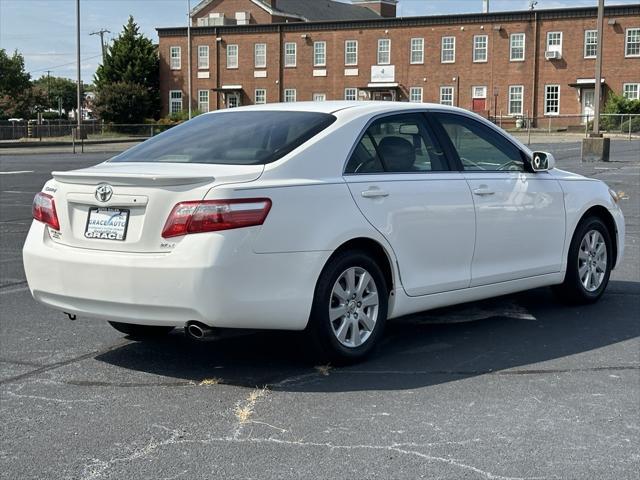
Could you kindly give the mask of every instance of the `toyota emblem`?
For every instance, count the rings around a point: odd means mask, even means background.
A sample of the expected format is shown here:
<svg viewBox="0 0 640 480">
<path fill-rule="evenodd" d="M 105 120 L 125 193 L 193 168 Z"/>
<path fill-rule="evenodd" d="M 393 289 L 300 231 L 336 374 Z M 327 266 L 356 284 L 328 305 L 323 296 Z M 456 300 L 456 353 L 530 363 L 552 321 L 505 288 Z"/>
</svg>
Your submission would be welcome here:
<svg viewBox="0 0 640 480">
<path fill-rule="evenodd" d="M 108 202 L 112 198 L 113 192 L 112 187 L 108 184 L 99 184 L 95 191 L 95 197 L 98 201 L 103 202 Z"/>
</svg>

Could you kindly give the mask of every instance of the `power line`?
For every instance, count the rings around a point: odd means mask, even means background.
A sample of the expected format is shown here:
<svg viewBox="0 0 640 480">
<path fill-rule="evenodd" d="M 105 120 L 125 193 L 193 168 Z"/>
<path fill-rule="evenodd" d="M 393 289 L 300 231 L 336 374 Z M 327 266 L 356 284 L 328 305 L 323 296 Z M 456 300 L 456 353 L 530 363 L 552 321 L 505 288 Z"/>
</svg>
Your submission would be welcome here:
<svg viewBox="0 0 640 480">
<path fill-rule="evenodd" d="M 76 64 L 76 61 L 75 61 L 67 63 L 43 68 L 29 71 L 28 73 L 36 73 L 38 72 L 51 70 L 52 71 L 61 67 L 63 67 Z M 81 61 L 84 61 L 96 58 L 102 56 L 102 54 L 98 54 L 93 56 L 83 58 Z"/>
</svg>

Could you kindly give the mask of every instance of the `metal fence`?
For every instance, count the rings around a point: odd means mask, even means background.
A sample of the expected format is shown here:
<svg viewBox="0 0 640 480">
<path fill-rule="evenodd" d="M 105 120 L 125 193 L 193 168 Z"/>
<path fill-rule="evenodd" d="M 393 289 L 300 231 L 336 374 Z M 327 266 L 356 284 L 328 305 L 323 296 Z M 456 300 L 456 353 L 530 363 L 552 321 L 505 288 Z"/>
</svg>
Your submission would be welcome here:
<svg viewBox="0 0 640 480">
<path fill-rule="evenodd" d="M 520 138 L 524 134 L 527 138 L 563 134 L 573 134 L 586 137 L 593 129 L 594 115 L 550 115 L 541 117 L 517 116 L 508 116 L 500 115 L 488 118 L 507 132 L 519 134 Z M 640 114 L 608 114 L 602 113 L 600 117 L 600 131 L 609 136 L 624 137 L 630 139 L 640 138 Z"/>
<path fill-rule="evenodd" d="M 172 124 L 113 124 L 100 121 L 87 121 L 82 123 L 82 135 L 76 135 L 77 125 L 73 122 L 65 120 L 51 120 L 38 124 L 34 122 L 12 122 L 4 121 L 0 122 L 0 141 L 48 141 L 71 142 L 75 139 L 85 139 L 89 141 L 139 139 L 149 138 L 172 127 Z"/>
</svg>

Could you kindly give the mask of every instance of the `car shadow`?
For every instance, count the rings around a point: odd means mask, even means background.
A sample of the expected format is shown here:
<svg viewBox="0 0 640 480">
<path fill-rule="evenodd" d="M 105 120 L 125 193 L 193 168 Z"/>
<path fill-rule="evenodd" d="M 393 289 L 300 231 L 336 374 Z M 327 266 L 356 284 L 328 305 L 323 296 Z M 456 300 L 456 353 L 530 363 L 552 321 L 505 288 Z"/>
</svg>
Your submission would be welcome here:
<svg viewBox="0 0 640 480">
<path fill-rule="evenodd" d="M 515 375 L 534 374 L 544 370 L 561 372 L 563 368 L 586 370 L 637 368 L 637 365 L 599 365 L 590 357 L 571 362 L 572 367 L 557 367 L 568 362 L 543 365 L 548 361 L 583 353 L 640 336 L 640 283 L 613 281 L 599 303 L 586 306 L 568 306 L 558 302 L 549 290 L 544 288 L 490 300 L 441 309 L 390 321 L 383 342 L 366 362 L 342 368 L 323 365 L 314 365 L 305 360 L 305 348 L 300 335 L 286 332 L 253 332 L 205 342 L 192 341 L 177 331 L 164 339 L 151 342 L 134 342 L 100 355 L 95 359 L 117 367 L 198 383 L 206 380 L 246 387 L 268 387 L 274 390 L 310 392 L 411 389 L 435 385 L 481 375 Z"/>
</svg>

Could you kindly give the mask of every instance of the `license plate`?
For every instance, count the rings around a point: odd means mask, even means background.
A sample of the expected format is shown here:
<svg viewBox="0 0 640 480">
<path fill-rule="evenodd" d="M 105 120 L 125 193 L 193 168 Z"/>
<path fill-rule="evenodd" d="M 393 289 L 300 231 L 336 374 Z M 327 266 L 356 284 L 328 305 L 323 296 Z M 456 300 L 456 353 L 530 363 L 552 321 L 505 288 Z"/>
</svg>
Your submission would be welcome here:
<svg viewBox="0 0 640 480">
<path fill-rule="evenodd" d="M 124 241 L 126 237 L 130 210 L 125 209 L 111 208 L 90 208 L 85 233 L 85 238 Z"/>
</svg>

